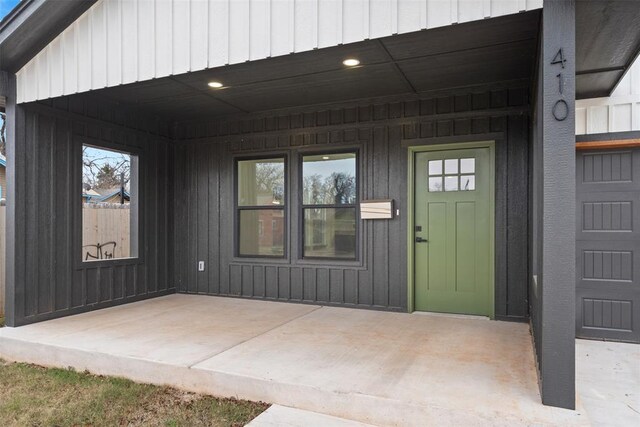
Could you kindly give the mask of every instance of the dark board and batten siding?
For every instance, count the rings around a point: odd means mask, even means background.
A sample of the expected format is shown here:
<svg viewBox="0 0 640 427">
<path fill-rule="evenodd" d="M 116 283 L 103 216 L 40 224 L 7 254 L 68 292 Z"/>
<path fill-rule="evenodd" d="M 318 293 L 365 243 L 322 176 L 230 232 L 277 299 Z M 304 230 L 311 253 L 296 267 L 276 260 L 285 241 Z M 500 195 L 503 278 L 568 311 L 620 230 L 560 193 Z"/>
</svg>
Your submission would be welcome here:
<svg viewBox="0 0 640 427">
<path fill-rule="evenodd" d="M 297 109 L 274 115 L 247 115 L 216 122 L 181 123 L 176 127 L 176 251 L 175 284 L 178 292 L 233 296 L 403 311 L 407 311 L 407 146 L 453 142 L 496 140 L 496 317 L 522 319 L 527 317 L 528 237 L 528 89 L 524 87 L 478 91 L 473 93 L 451 92 L 434 97 L 379 100 L 374 103 L 353 103 L 330 107 Z M 299 154 L 306 151 L 334 150 L 343 147 L 358 148 L 360 155 L 360 199 L 394 199 L 401 215 L 393 220 L 361 221 L 359 241 L 360 257 L 357 263 L 319 263 L 299 259 L 298 203 L 290 195 L 298 193 L 289 188 L 288 258 L 280 261 L 245 260 L 234 257 L 233 237 L 233 163 L 237 157 L 287 152 L 289 159 L 289 183 L 296 181 Z M 199 260 L 207 261 L 207 270 L 199 273 L 196 267 Z"/>
<path fill-rule="evenodd" d="M 16 192 L 23 196 L 16 199 L 16 224 L 14 313 L 9 323 L 19 325 L 174 292 L 170 279 L 171 271 L 173 217 L 171 209 L 173 172 L 173 145 L 161 126 L 155 129 L 157 133 L 150 132 L 155 122 L 106 104 L 93 102 L 81 97 L 59 99 L 48 103 L 21 105 L 16 124 Z M 80 263 L 81 253 L 81 197 L 81 148 L 83 143 L 139 150 L 142 165 L 140 178 L 142 206 L 139 223 L 142 229 L 139 247 L 142 255 L 139 261 L 119 261 L 91 265 Z"/>
</svg>

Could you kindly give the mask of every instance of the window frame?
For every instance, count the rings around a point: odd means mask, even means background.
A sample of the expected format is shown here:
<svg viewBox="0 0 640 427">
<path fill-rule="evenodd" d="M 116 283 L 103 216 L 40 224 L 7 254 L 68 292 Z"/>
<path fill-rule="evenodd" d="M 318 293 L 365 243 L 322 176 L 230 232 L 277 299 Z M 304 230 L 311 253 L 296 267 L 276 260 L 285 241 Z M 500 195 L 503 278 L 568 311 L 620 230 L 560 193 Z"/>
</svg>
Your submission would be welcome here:
<svg viewBox="0 0 640 427">
<path fill-rule="evenodd" d="M 145 188 L 146 166 L 144 153 L 142 148 L 108 141 L 103 141 L 88 137 L 79 137 L 74 140 L 73 156 L 75 163 L 73 174 L 78 190 L 71 198 L 74 207 L 80 206 L 80 208 L 72 208 L 72 220 L 74 224 L 75 235 L 73 239 L 75 243 L 73 253 L 75 269 L 80 270 L 115 266 L 144 264 L 145 255 L 144 246 L 144 231 L 145 227 L 144 220 L 144 204 L 142 194 Z M 83 201 L 82 197 L 83 181 L 83 169 L 82 155 L 84 145 L 99 149 L 119 152 L 136 157 L 136 177 L 131 179 L 130 195 L 132 195 L 130 203 L 131 215 L 130 236 L 132 245 L 135 245 L 136 256 L 98 260 L 85 260 L 82 255 L 83 229 Z"/>
<path fill-rule="evenodd" d="M 289 171 L 289 155 L 285 152 L 275 152 L 258 155 L 235 157 L 233 171 L 233 207 L 234 211 L 233 218 L 233 257 L 245 261 L 253 259 L 266 259 L 276 261 L 288 260 L 289 254 L 289 234 L 288 230 L 289 214 L 289 185 L 288 181 Z M 284 204 L 279 206 L 264 206 L 260 205 L 240 206 L 238 193 L 239 185 L 238 173 L 239 169 L 239 163 L 243 161 L 262 160 L 271 160 L 273 159 L 282 159 L 284 164 L 284 181 L 283 198 Z M 240 254 L 240 215 L 243 210 L 283 210 L 283 255 L 272 255 Z"/>
<path fill-rule="evenodd" d="M 299 237 L 298 246 L 298 259 L 303 262 L 306 261 L 316 262 L 329 261 L 350 263 L 360 261 L 360 216 L 359 211 L 360 189 L 360 149 L 352 147 L 342 149 L 316 150 L 299 152 L 297 181 L 298 189 L 298 233 Z M 354 204 L 323 204 L 321 205 L 304 203 L 304 157 L 325 155 L 329 156 L 338 154 L 354 154 L 356 183 L 355 187 L 356 191 Z M 354 257 L 345 258 L 343 257 L 333 257 L 305 256 L 305 209 L 326 209 L 354 209 L 355 223 L 355 237 L 354 235 L 355 248 Z"/>
</svg>

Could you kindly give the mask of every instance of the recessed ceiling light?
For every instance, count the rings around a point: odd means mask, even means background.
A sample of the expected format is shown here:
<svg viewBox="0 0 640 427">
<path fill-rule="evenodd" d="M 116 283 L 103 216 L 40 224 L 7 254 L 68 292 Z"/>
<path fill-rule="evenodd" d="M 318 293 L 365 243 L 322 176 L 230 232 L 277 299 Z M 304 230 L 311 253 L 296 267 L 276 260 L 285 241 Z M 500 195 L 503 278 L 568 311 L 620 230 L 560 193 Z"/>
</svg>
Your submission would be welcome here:
<svg viewBox="0 0 640 427">
<path fill-rule="evenodd" d="M 343 65 L 351 67 L 356 66 L 360 64 L 360 62 L 358 59 L 352 58 L 348 58 L 343 61 Z"/>
<path fill-rule="evenodd" d="M 212 88 L 222 88 L 223 86 L 223 84 L 221 82 L 217 81 L 212 81 L 208 83 L 208 86 Z"/>
<path fill-rule="evenodd" d="M 328 160 L 331 158 L 328 156 L 323 156 L 322 159 L 324 160 Z"/>
</svg>

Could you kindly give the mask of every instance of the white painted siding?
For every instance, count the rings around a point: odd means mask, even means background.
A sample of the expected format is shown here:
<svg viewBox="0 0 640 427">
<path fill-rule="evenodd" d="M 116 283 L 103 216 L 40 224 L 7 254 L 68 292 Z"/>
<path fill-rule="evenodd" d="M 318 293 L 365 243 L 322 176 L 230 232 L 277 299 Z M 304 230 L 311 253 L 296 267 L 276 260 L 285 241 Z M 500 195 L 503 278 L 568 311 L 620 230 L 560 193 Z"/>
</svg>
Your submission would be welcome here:
<svg viewBox="0 0 640 427">
<path fill-rule="evenodd" d="M 543 0 L 100 0 L 18 72 L 18 101 L 26 102 L 204 69 L 359 41 L 493 17 L 541 8 Z"/>
<path fill-rule="evenodd" d="M 576 134 L 587 134 L 632 131 L 640 131 L 640 59 L 637 59 L 616 88 L 611 97 L 597 98 L 576 101 Z"/>
</svg>

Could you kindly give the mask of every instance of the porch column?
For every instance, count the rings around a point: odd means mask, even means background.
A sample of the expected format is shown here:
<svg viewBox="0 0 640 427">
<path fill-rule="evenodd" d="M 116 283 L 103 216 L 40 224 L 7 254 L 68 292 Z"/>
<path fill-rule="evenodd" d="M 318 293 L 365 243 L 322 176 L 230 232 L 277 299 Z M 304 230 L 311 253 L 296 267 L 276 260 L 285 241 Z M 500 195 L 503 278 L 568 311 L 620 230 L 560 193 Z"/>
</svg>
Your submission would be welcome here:
<svg viewBox="0 0 640 427">
<path fill-rule="evenodd" d="M 5 263 L 5 322 L 7 326 L 16 326 L 16 320 L 24 317 L 24 304 L 25 288 L 24 275 L 26 262 L 25 245 L 25 211 L 26 207 L 25 180 L 25 167 L 26 149 L 24 141 L 24 109 L 16 103 L 16 78 L 14 74 L 0 71 L 3 75 L 5 83 L 2 95 L 5 97 L 6 107 L 6 151 L 7 165 L 6 170 L 7 192 L 6 196 Z M 32 260 L 33 264 L 38 260 Z"/>
<path fill-rule="evenodd" d="M 544 404 L 575 409 L 575 182 L 575 2 L 566 0 L 545 0 L 543 11 L 540 60 L 538 83 L 542 85 L 538 92 L 542 99 L 538 99 L 538 128 L 542 138 L 540 164 L 534 166 L 540 174 L 542 214 L 540 218 L 541 256 L 538 296 L 539 311 L 537 345 L 542 400 Z"/>
</svg>

